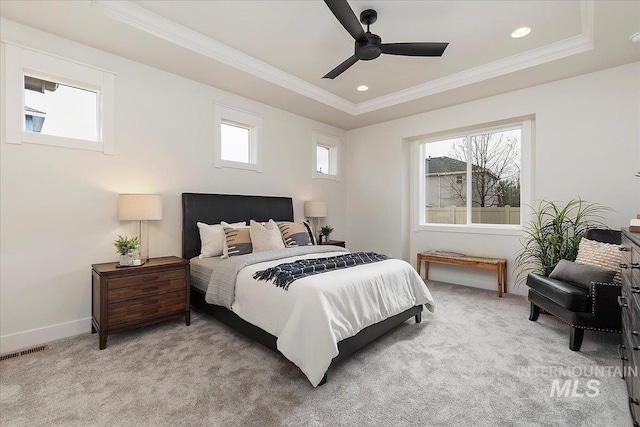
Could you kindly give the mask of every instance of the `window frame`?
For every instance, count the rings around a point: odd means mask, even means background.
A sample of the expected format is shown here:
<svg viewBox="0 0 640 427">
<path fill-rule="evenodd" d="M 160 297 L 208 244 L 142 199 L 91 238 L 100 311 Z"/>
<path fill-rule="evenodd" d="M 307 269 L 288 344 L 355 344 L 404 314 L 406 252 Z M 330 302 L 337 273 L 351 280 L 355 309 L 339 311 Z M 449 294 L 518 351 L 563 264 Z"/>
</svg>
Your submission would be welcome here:
<svg viewBox="0 0 640 427">
<path fill-rule="evenodd" d="M 263 117 L 231 107 L 216 103 L 214 106 L 214 166 L 218 168 L 229 168 L 249 170 L 262 173 L 262 137 Z M 249 162 L 241 162 L 222 159 L 222 124 L 225 124 L 244 128 L 249 130 Z"/>
<path fill-rule="evenodd" d="M 323 179 L 340 181 L 340 153 L 341 139 L 337 137 L 319 132 L 314 131 L 312 134 L 312 177 L 315 179 Z M 322 173 L 317 171 L 317 151 L 318 147 L 328 148 L 329 152 L 329 173 Z"/>
<path fill-rule="evenodd" d="M 6 143 L 20 144 L 27 143 L 100 152 L 109 155 L 115 154 L 114 139 L 114 129 L 115 73 L 42 52 L 2 41 L 4 45 L 6 67 L 5 78 L 6 86 L 5 99 Z M 97 93 L 97 141 L 39 133 L 25 130 L 25 112 L 24 77 L 29 76 Z"/>
<path fill-rule="evenodd" d="M 411 224 L 414 232 L 427 231 L 474 233 L 485 234 L 520 235 L 531 211 L 533 178 L 532 174 L 533 160 L 534 129 L 535 119 L 531 117 L 511 119 L 454 130 L 408 139 L 411 143 L 411 186 L 410 190 L 412 206 L 411 213 Z M 520 224 L 491 224 L 471 223 L 470 219 L 473 205 L 467 207 L 467 224 L 432 224 L 424 222 L 425 190 L 425 168 L 424 161 L 426 143 L 476 135 L 484 133 L 510 130 L 521 128 L 521 138 L 520 145 L 521 163 Z M 467 161 L 467 178 L 471 170 L 471 164 Z M 471 200 L 469 192 L 470 187 L 467 182 L 467 200 Z M 469 143 L 466 147 L 469 151 Z"/>
</svg>

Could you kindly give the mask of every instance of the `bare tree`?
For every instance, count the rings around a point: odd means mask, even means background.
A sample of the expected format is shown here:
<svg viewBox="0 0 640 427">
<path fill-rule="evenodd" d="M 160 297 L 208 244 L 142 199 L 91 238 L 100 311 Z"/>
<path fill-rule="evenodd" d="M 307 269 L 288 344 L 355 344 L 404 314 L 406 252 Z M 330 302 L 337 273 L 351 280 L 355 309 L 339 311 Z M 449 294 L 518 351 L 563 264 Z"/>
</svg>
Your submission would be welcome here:
<svg viewBox="0 0 640 427">
<path fill-rule="evenodd" d="M 505 205 L 508 198 L 510 202 L 516 198 L 516 190 L 518 202 L 520 186 L 519 177 L 520 168 L 519 161 L 520 143 L 518 137 L 506 137 L 503 132 L 472 135 L 470 149 L 472 173 L 472 206 L 488 207 Z M 466 188 L 455 175 L 450 175 L 449 180 L 449 188 L 452 196 L 461 201 L 465 206 L 467 197 Z M 468 163 L 466 141 L 462 140 L 453 145 L 450 155 L 458 160 Z M 510 193 L 506 198 L 505 190 Z"/>
</svg>

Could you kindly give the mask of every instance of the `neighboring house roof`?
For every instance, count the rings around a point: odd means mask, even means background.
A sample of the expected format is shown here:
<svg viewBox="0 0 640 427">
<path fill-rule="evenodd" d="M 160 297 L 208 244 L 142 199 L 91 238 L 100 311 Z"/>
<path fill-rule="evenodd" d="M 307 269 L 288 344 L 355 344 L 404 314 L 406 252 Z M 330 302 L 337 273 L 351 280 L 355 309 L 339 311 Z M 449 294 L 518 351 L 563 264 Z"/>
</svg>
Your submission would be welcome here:
<svg viewBox="0 0 640 427">
<path fill-rule="evenodd" d="M 425 160 L 425 174 L 428 175 L 446 174 L 453 173 L 466 173 L 467 167 L 467 163 L 450 157 L 443 156 L 441 157 L 430 157 Z"/>
<path fill-rule="evenodd" d="M 466 174 L 467 168 L 467 163 L 463 161 L 451 158 L 446 156 L 440 157 L 429 157 L 425 159 L 425 175 L 427 176 L 451 174 Z M 476 165 L 472 165 L 472 171 L 482 171 L 482 168 Z M 491 171 L 487 170 L 485 172 L 497 179 L 497 177 Z"/>
<path fill-rule="evenodd" d="M 31 113 L 35 113 L 39 114 L 46 115 L 46 112 L 40 111 L 27 106 L 25 106 L 25 112 Z"/>
</svg>

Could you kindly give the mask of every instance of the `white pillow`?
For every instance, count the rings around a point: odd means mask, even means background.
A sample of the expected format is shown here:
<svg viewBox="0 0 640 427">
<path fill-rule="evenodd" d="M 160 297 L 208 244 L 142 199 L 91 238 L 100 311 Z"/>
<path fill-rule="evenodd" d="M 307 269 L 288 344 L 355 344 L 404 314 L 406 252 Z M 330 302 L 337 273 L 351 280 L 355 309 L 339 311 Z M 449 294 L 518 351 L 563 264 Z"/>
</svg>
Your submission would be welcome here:
<svg viewBox="0 0 640 427">
<path fill-rule="evenodd" d="M 226 239 L 226 235 L 224 231 L 224 227 L 239 228 L 249 228 L 249 226 L 247 226 L 245 222 L 241 222 L 235 223 L 230 224 L 223 221 L 222 220 L 221 224 L 223 244 L 221 258 L 224 259 L 228 258 L 228 247 Z"/>
<path fill-rule="evenodd" d="M 197 222 L 197 225 L 199 229 L 201 242 L 201 253 L 198 258 L 218 256 L 222 254 L 225 241 L 226 241 L 223 226 L 220 224 L 210 225 L 205 223 Z M 233 227 L 238 226 L 245 226 L 245 222 L 240 222 L 228 225 Z"/>
<path fill-rule="evenodd" d="M 250 221 L 250 230 L 251 242 L 253 246 L 253 253 L 258 252 L 279 249 L 284 249 L 285 247 L 278 225 L 271 219 L 264 226 L 253 220 Z"/>
</svg>

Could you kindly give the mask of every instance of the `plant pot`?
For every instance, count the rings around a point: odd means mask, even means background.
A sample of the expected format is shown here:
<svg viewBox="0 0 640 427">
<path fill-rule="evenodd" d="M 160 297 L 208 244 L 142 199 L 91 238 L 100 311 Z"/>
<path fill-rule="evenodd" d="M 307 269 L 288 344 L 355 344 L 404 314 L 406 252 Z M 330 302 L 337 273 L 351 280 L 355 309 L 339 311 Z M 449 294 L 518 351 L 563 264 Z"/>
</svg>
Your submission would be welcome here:
<svg viewBox="0 0 640 427">
<path fill-rule="evenodd" d="M 121 254 L 120 257 L 119 265 L 122 266 L 128 266 L 132 265 L 132 258 L 129 256 L 125 254 Z"/>
</svg>

